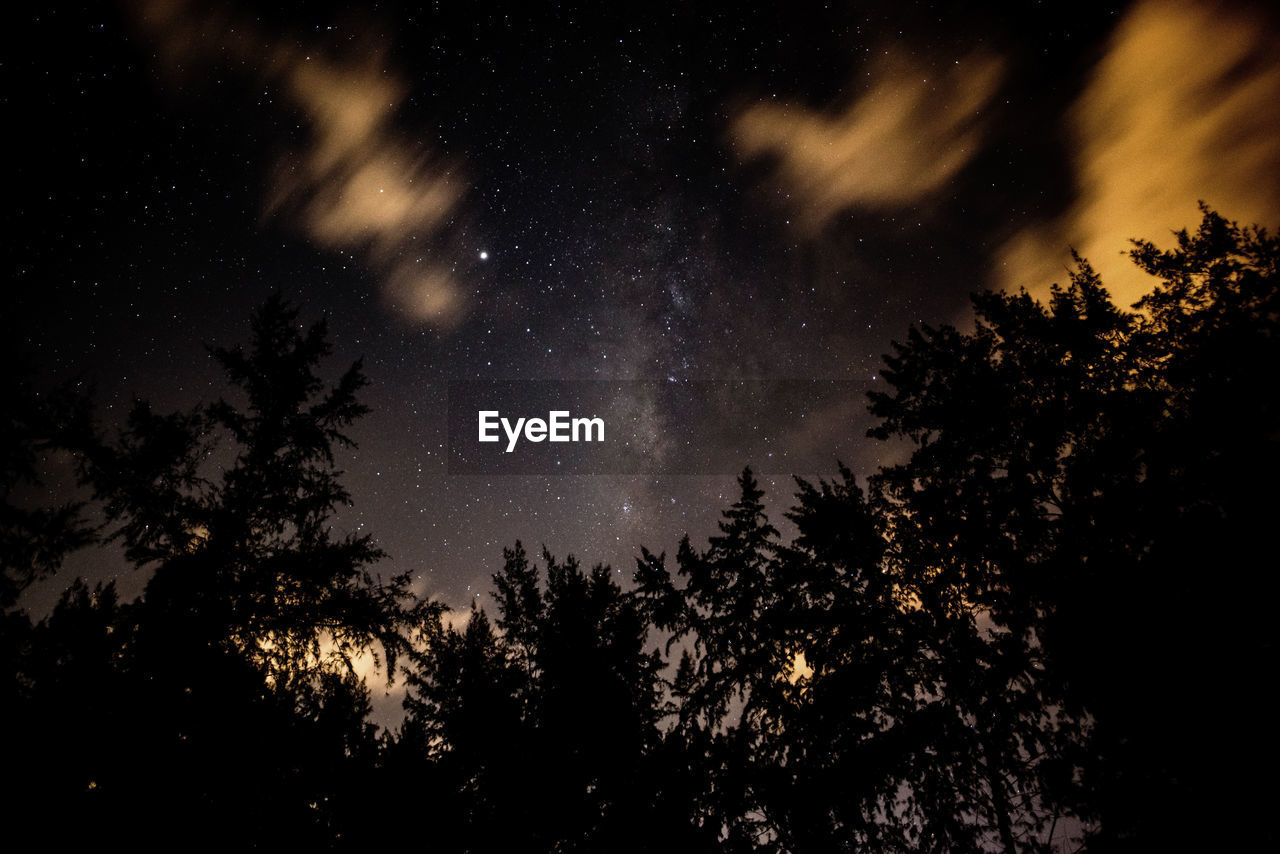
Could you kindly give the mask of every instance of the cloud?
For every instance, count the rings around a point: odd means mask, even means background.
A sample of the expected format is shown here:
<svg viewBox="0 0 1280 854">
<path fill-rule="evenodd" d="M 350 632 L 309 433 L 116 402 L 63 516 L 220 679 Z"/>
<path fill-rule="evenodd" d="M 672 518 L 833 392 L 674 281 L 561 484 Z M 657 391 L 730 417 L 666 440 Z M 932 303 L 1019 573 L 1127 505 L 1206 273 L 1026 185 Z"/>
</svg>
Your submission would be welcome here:
<svg viewBox="0 0 1280 854">
<path fill-rule="evenodd" d="M 428 263 L 417 264 L 408 260 L 400 260 L 392 264 L 386 279 L 385 290 L 387 298 L 410 318 L 444 328 L 454 327 L 466 311 L 464 295 L 456 279 L 439 265 Z"/>
<path fill-rule="evenodd" d="M 768 156 L 776 158 L 776 178 L 795 206 L 801 227 L 812 234 L 818 232 L 834 217 L 847 208 L 897 206 L 917 202 L 940 190 L 975 155 L 984 132 L 983 112 L 999 86 L 1003 75 L 1001 60 L 985 54 L 974 54 L 936 74 L 912 61 L 886 56 L 870 70 L 871 90 L 839 112 L 817 111 L 792 103 L 763 102 L 747 107 L 733 121 L 730 132 L 733 147 L 747 160 Z"/>
<path fill-rule="evenodd" d="M 401 79 L 387 72 L 382 55 L 375 51 L 354 60 L 334 59 L 318 48 L 308 50 L 294 41 L 269 35 L 227 10 L 179 0 L 150 0 L 135 7 L 143 30 L 157 46 L 164 66 L 174 75 L 186 75 L 208 66 L 236 68 L 257 82 L 274 87 L 307 121 L 308 135 L 302 149 L 279 159 L 273 171 L 273 185 L 265 194 L 264 213 L 292 225 L 321 247 L 352 253 L 382 280 L 384 296 L 410 319 L 446 328 L 455 324 L 466 314 L 465 291 L 453 278 L 452 266 L 435 256 L 468 186 L 456 166 L 397 132 L 393 118 L 408 89 Z"/>
<path fill-rule="evenodd" d="M 1000 251 L 995 272 L 999 285 L 1009 289 L 1023 287 L 1043 297 L 1052 282 L 1064 280 L 1072 246 L 1088 258 L 1118 301 L 1129 305 L 1150 289 L 1151 281 L 1126 258 L 1130 237 L 1168 243 L 1170 231 L 1199 224 L 1198 200 L 1203 200 L 1229 218 L 1272 225 L 1280 218 L 1280 61 L 1275 29 L 1260 10 L 1217 4 L 1149 0 L 1134 7 L 1116 29 L 1106 51 L 1066 119 L 1073 142 L 1076 201 L 1059 219 L 1017 233 Z"/>
</svg>

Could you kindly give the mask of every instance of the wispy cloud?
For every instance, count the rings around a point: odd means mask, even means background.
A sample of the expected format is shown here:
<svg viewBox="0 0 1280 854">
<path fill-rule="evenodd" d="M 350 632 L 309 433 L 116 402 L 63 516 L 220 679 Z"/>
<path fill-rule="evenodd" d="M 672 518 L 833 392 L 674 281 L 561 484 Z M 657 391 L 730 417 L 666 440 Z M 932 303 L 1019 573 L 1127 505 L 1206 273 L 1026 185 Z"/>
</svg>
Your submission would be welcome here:
<svg viewBox="0 0 1280 854">
<path fill-rule="evenodd" d="M 135 6 L 141 26 L 156 45 L 167 70 L 178 75 L 215 65 L 237 70 L 278 91 L 285 103 L 306 117 L 308 134 L 303 148 L 279 159 L 273 171 L 273 186 L 264 190 L 264 213 L 292 225 L 320 246 L 350 252 L 382 279 L 385 298 L 412 319 L 448 327 L 465 315 L 464 291 L 453 278 L 450 265 L 440 256 L 439 243 L 467 188 L 457 166 L 396 130 L 395 114 L 406 93 L 406 84 L 386 68 L 384 57 L 374 51 L 357 60 L 332 58 L 319 45 L 309 48 L 294 40 L 269 35 L 230 9 L 176 0 L 150 0 Z"/>
<path fill-rule="evenodd" d="M 896 206 L 916 202 L 940 190 L 976 154 L 985 129 L 984 112 L 1004 76 L 1000 59 L 976 53 L 937 72 L 910 60 L 885 55 L 869 72 L 870 90 L 840 110 L 822 111 L 791 103 L 768 101 L 748 106 L 733 121 L 730 132 L 733 147 L 745 158 L 775 157 L 777 180 L 794 205 L 798 221 L 805 230 L 815 234 L 842 210 L 858 207 Z"/>
<path fill-rule="evenodd" d="M 1202 199 L 1226 216 L 1245 222 L 1275 223 L 1280 217 L 1280 61 L 1277 33 L 1264 14 L 1236 5 L 1149 0 L 1133 8 L 1116 29 L 1104 56 L 1066 119 L 1073 142 L 1076 201 L 1058 220 L 1019 232 L 999 253 L 996 274 L 1001 286 L 1044 294 L 1050 283 L 1064 280 L 1071 246 L 1090 260 L 1119 302 L 1132 303 L 1152 284 L 1125 258 L 1130 238 L 1163 239 L 1173 230 L 1199 222 L 1198 201 Z"/>
</svg>

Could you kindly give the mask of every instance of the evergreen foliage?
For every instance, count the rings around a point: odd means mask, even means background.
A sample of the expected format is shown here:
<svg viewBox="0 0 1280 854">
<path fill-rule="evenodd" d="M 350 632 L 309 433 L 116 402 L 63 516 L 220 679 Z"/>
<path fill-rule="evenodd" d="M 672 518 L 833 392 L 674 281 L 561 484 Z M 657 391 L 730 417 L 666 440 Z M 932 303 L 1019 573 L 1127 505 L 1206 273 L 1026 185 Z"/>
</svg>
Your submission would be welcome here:
<svg viewBox="0 0 1280 854">
<path fill-rule="evenodd" d="M 407 576 L 380 578 L 372 535 L 335 532 L 335 515 L 351 501 L 336 464 L 363 407 L 360 362 L 329 385 L 318 371 L 331 349 L 323 322 L 302 330 L 295 309 L 274 297 L 253 317 L 249 347 L 211 350 L 238 396 L 166 415 L 139 401 L 115 437 L 101 438 L 73 394 L 41 398 L 18 371 L 9 381 L 0 503 L 7 805 L 57 844 L 96 842 L 124 814 L 140 816 L 127 835 L 144 848 L 192 838 L 223 847 L 356 848 L 402 843 L 444 851 L 1017 851 L 1276 847 L 1266 811 L 1275 798 L 1276 735 L 1260 688 L 1276 669 L 1271 484 L 1280 472 L 1280 416 L 1273 387 L 1280 365 L 1280 242 L 1259 228 L 1241 228 L 1206 208 L 1198 230 L 1177 233 L 1173 249 L 1135 241 L 1133 259 L 1157 284 L 1133 311 L 1118 308 L 1085 260 L 1044 305 L 1025 294 L 976 294 L 973 329 L 914 327 L 886 359 L 887 390 L 871 394 L 872 438 L 906 442 L 910 457 L 861 479 L 842 465 L 832 481 L 797 481 L 788 540 L 771 524 L 763 490 L 749 468 L 704 550 L 683 537 L 672 562 L 643 548 L 626 588 L 609 567 L 529 553 L 516 541 L 493 579 L 494 617 L 474 603 L 466 614 L 414 596 Z M 152 573 L 142 598 L 123 602 L 113 586 L 71 582 L 52 614 L 33 624 L 20 595 L 94 537 L 79 502 L 41 508 L 19 500 L 44 452 L 70 452 L 128 563 Z M 371 722 L 364 660 L 407 685 L 403 724 L 380 735 Z"/>
</svg>

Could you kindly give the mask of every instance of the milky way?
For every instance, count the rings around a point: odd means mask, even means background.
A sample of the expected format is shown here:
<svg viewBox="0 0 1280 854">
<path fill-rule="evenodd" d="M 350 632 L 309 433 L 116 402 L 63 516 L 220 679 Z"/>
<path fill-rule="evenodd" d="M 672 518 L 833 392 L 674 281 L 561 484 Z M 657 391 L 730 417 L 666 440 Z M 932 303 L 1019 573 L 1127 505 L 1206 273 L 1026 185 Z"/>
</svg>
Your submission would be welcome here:
<svg viewBox="0 0 1280 854">
<path fill-rule="evenodd" d="M 1250 180 L 1259 171 L 1280 170 L 1276 133 L 1256 116 L 1280 93 L 1280 68 L 1262 49 L 1274 41 L 1275 21 L 1258 7 L 1160 4 L 1006 14 L 961 3 L 939 9 L 898 4 L 733 4 L 731 11 L 701 14 L 680 4 L 558 6 L 553 12 L 495 3 L 389 7 L 358 13 L 316 8 L 159 2 L 17 13 L 4 83 L 16 182 L 7 210 L 10 333 L 50 377 L 93 380 L 104 425 L 142 395 L 164 410 L 214 398 L 225 390 L 203 345 L 244 341 L 250 310 L 278 289 L 310 319 L 327 315 L 336 347 L 331 376 L 363 355 L 373 411 L 353 432 L 361 447 L 341 461 L 355 501 L 339 522 L 373 532 L 390 555 L 384 571 L 412 570 L 424 592 L 458 606 L 483 593 L 505 546 L 517 540 L 629 572 L 640 545 L 671 551 L 682 533 L 704 539 L 735 494 L 731 474 L 449 474 L 445 412 L 449 383 L 463 380 L 689 382 L 796 379 L 840 381 L 850 404 L 824 407 L 820 435 L 846 437 L 830 452 L 864 475 L 897 453 L 868 439 L 862 395 L 879 382 L 880 356 L 913 323 L 963 322 L 969 294 L 988 285 L 1044 290 L 1062 278 L 1071 244 L 1112 264 L 1132 238 L 1194 223 L 1198 198 L 1243 221 L 1277 219 L 1280 182 Z M 650 412 L 659 439 L 733 450 L 711 412 L 663 410 Z M 788 437 L 816 429 L 784 404 L 763 410 L 750 429 Z M 136 591 L 142 582 L 100 557 L 73 565 Z M 765 478 L 778 521 L 794 484 L 781 474 Z M 1179 55 L 1221 56 L 1189 78 Z M 31 595 L 48 602 L 71 578 L 59 577 Z M 1169 73 L 1139 79 L 1148 53 Z M 744 434 L 741 466 L 760 461 Z"/>
</svg>

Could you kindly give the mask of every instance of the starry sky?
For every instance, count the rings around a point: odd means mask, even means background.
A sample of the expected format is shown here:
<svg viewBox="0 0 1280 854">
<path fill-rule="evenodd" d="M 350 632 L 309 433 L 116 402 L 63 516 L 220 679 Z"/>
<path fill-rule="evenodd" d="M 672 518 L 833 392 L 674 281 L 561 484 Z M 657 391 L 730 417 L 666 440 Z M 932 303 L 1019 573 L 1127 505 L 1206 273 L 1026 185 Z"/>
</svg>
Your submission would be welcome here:
<svg viewBox="0 0 1280 854">
<path fill-rule="evenodd" d="M 776 525 L 794 489 L 785 467 L 766 465 L 744 432 L 794 433 L 797 404 L 785 395 L 742 422 L 741 460 L 723 471 L 559 474 L 450 471 L 447 402 L 450 383 L 620 381 L 640 389 L 663 383 L 827 381 L 844 391 L 843 405 L 824 407 L 825 474 L 841 459 L 862 476 L 903 452 L 866 438 L 865 392 L 878 384 L 882 353 L 914 323 L 967 323 L 968 295 L 982 288 L 1025 288 L 1040 296 L 1066 277 L 1072 246 L 1092 260 L 1119 301 L 1132 304 L 1147 287 L 1122 257 L 1129 237 L 1162 238 L 1199 220 L 1198 199 L 1238 221 L 1280 225 L 1280 66 L 1277 16 L 1262 4 L 1183 2 L 990 6 L 968 3 L 507 4 L 257 4 L 141 0 L 118 4 L 69 4 L 13 12 L 6 27 L 2 87 L 9 151 L 4 334 L 33 355 L 45 377 L 94 383 L 100 422 L 108 426 L 142 396 L 163 412 L 220 397 L 227 387 L 204 346 L 246 341 L 249 312 L 277 290 L 299 307 L 304 321 L 327 317 L 334 346 L 330 378 L 363 355 L 372 412 L 352 430 L 360 448 L 340 458 L 355 504 L 340 513 L 341 526 L 372 532 L 389 555 L 383 571 L 413 571 L 421 591 L 459 608 L 486 591 L 504 546 L 518 540 L 629 573 L 641 545 L 671 553 L 683 532 L 701 543 L 737 493 L 732 471 L 749 464 L 763 469 Z M 662 409 L 651 412 L 661 436 L 733 458 L 737 445 L 712 406 Z M 137 593 L 146 579 L 100 556 L 71 566 Z M 71 579 L 63 576 L 32 593 L 37 609 Z M 526 415 L 554 407 L 531 390 Z"/>
</svg>

